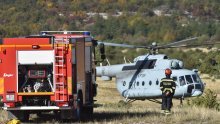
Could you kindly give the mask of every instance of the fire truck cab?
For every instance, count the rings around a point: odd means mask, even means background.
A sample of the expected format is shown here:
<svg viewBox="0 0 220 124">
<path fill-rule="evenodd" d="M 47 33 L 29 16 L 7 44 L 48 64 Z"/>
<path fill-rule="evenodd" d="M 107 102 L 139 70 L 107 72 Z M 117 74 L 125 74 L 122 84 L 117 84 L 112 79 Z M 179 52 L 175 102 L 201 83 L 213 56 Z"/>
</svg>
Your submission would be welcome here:
<svg viewBox="0 0 220 124">
<path fill-rule="evenodd" d="M 21 120 L 28 120 L 31 113 L 39 113 L 48 111 L 52 111 L 55 113 L 60 115 L 61 119 L 68 119 L 81 118 L 82 113 L 91 115 L 93 112 L 94 99 L 92 98 L 96 95 L 95 70 L 95 50 L 96 42 L 88 31 L 42 31 L 39 35 L 35 35 L 26 37 L 12 38 L 3 38 L 0 47 L 0 95 L 2 99 L 2 103 L 4 104 L 3 109 L 8 111 L 13 116 Z"/>
</svg>

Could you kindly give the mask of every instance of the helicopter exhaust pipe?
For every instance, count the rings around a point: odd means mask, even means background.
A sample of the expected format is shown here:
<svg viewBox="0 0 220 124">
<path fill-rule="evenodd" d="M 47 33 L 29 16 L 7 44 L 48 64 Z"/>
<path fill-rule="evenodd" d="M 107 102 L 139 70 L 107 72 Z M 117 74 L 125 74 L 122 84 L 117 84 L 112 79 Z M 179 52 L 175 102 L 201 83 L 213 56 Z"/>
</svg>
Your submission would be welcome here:
<svg viewBox="0 0 220 124">
<path fill-rule="evenodd" d="M 108 81 L 112 80 L 112 77 L 106 76 L 101 76 L 101 79 L 104 81 Z"/>
<path fill-rule="evenodd" d="M 122 71 L 122 69 L 123 65 L 112 65 L 108 66 L 104 66 L 96 67 L 96 75 L 100 77 L 102 76 L 115 77 L 116 77 L 117 74 Z"/>
</svg>

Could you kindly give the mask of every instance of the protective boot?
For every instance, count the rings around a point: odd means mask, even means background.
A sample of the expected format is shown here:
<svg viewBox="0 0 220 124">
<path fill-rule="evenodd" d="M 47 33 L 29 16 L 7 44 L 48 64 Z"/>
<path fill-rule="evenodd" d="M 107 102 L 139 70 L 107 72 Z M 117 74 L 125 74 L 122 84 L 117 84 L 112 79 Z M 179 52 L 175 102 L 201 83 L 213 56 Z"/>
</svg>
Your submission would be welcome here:
<svg viewBox="0 0 220 124">
<path fill-rule="evenodd" d="M 169 110 L 165 110 L 165 114 L 167 115 L 171 114 L 171 111 Z"/>
</svg>

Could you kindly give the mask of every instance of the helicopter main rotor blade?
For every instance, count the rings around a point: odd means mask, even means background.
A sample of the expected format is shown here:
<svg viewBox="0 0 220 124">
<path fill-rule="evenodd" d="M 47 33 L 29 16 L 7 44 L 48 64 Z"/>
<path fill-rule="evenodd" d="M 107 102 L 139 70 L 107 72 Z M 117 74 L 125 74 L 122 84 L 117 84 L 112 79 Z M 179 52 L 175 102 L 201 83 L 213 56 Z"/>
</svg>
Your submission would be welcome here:
<svg viewBox="0 0 220 124">
<path fill-rule="evenodd" d="M 157 49 L 175 48 L 188 47 L 192 48 L 191 47 L 207 46 L 218 44 L 220 44 L 220 42 L 212 42 L 214 43 L 207 42 L 198 44 L 194 44 L 191 42 L 189 45 L 189 42 L 197 39 L 199 38 L 197 37 L 192 37 L 194 38 L 189 38 L 182 40 L 174 42 L 168 44 L 156 46 L 158 45 L 156 43 L 149 46 L 138 46 L 134 45 L 122 44 L 117 43 L 105 42 L 100 41 L 96 42 L 99 44 L 97 45 L 103 44 L 107 46 L 121 47 L 132 48 L 140 48 L 149 49 L 155 51 Z"/>
<path fill-rule="evenodd" d="M 189 48 L 194 47 L 209 46 L 217 44 L 220 44 L 220 42 L 215 42 L 213 43 L 209 43 L 195 44 L 189 44 L 185 45 L 173 46 L 160 47 L 160 49 L 172 48 L 176 48 L 187 47 Z"/>
<path fill-rule="evenodd" d="M 180 44 L 184 44 L 184 43 L 198 39 L 198 37 L 192 37 L 194 38 L 189 38 L 182 40 L 170 43 L 165 45 L 159 46 L 156 48 L 161 48 L 170 47 L 174 46 L 174 47 Z"/>
<path fill-rule="evenodd" d="M 139 46 L 124 44 L 112 43 L 108 42 L 104 42 L 98 41 L 98 43 L 97 41 L 98 45 L 103 44 L 106 46 L 111 46 L 120 47 L 133 48 L 146 48 L 146 46 Z"/>
</svg>

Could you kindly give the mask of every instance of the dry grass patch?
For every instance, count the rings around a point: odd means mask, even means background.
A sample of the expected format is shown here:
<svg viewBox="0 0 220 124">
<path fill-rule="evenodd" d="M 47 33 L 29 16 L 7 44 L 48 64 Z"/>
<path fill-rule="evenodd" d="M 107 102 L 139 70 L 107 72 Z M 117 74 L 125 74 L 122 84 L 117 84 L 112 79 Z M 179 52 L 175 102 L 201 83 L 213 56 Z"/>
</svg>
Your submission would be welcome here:
<svg viewBox="0 0 220 124">
<path fill-rule="evenodd" d="M 220 114 L 218 111 L 210 109 L 199 107 L 195 107 L 187 106 L 186 101 L 185 99 L 184 103 L 184 107 L 180 108 L 179 105 L 179 100 L 174 100 L 173 114 L 169 116 L 166 116 L 160 113 L 160 105 L 152 102 L 146 101 L 137 101 L 133 102 L 131 107 L 127 108 L 128 107 L 121 107 L 118 105 L 120 100 L 124 100 L 123 99 L 117 91 L 115 86 L 115 82 L 114 80 L 112 81 L 106 82 L 98 80 L 99 87 L 98 88 L 98 94 L 96 98 L 97 102 L 95 103 L 100 105 L 99 107 L 95 108 L 95 116 L 93 121 L 91 122 L 100 123 L 109 123 L 114 124 L 123 123 L 127 124 L 134 123 L 138 124 L 147 123 L 153 124 L 172 123 L 184 124 L 187 123 L 219 123 L 220 121 Z M 207 84 L 206 89 L 207 87 L 211 89 L 213 88 L 220 91 L 220 87 L 216 87 L 217 83 L 210 81 L 210 79 L 207 79 Z"/>
<path fill-rule="evenodd" d="M 95 105 L 93 118 L 89 120 L 85 120 L 80 123 L 114 124 L 162 124 L 166 123 L 169 124 L 173 123 L 180 124 L 192 124 L 196 123 L 213 124 L 220 123 L 220 112 L 212 109 L 203 108 L 203 107 L 188 106 L 186 100 L 184 101 L 184 105 L 181 109 L 179 106 L 179 100 L 173 100 L 174 106 L 172 109 L 173 114 L 166 116 L 160 113 L 160 109 L 161 105 L 159 104 L 148 101 L 136 101 L 132 103 L 127 105 L 118 101 L 125 99 L 119 95 L 119 93 L 116 88 L 115 81 L 104 82 L 104 81 L 97 80 L 98 86 L 98 93 L 94 100 L 96 100 Z M 213 88 L 220 91 L 220 88 L 217 83 L 209 81 L 206 86 L 211 89 Z M 55 123 L 57 124 L 62 122 L 59 120 L 52 120 L 46 118 L 44 123 Z M 0 117 L 0 122 L 5 122 L 5 116 L 1 110 Z M 76 123 L 76 121 L 71 121 L 70 123 Z M 33 123 L 38 122 L 36 121 L 32 121 Z M 38 121 L 43 122 L 39 120 Z"/>
<path fill-rule="evenodd" d="M 6 123 L 8 116 L 7 118 L 7 113 L 5 111 L 1 110 L 0 111 L 0 124 L 3 123 L 1 124 Z"/>
<path fill-rule="evenodd" d="M 218 89 L 220 89 L 219 85 L 220 83 L 220 79 L 213 80 L 211 79 L 202 79 L 202 81 L 206 84 L 205 88 L 212 89 L 212 91 L 216 92 L 216 93 L 220 94 L 220 90 Z"/>
<path fill-rule="evenodd" d="M 153 108 L 155 109 L 145 107 L 139 108 L 135 108 L 133 107 L 129 109 L 122 109 L 120 108 L 116 109 L 112 108 L 108 108 L 104 107 L 106 108 L 98 109 L 96 110 L 95 119 L 93 122 L 100 123 L 112 123 L 116 124 L 121 123 L 125 124 L 136 123 L 148 123 L 152 124 L 175 123 L 181 124 L 182 123 L 216 123 L 220 122 L 220 118 L 219 120 L 220 115 L 217 111 L 204 108 L 191 107 L 177 108 L 173 108 L 173 114 L 168 116 L 165 115 L 160 113 L 160 109 L 158 108 Z M 97 113 L 99 113 L 99 116 L 97 116 Z"/>
</svg>

